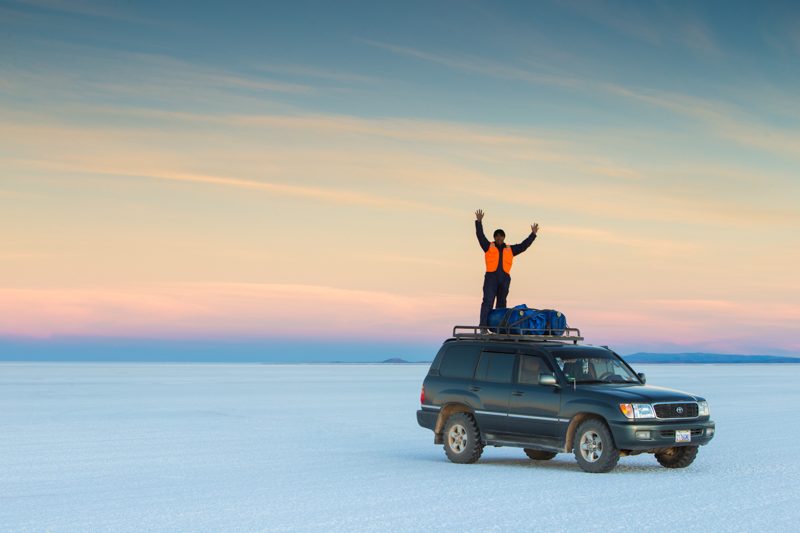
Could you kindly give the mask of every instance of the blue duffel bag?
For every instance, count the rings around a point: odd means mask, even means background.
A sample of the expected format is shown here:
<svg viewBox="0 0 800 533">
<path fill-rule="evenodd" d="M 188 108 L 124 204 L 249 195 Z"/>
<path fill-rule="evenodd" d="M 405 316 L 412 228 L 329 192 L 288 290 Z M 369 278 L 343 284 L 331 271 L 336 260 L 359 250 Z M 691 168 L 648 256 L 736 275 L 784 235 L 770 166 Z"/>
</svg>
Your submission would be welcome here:
<svg viewBox="0 0 800 533">
<path fill-rule="evenodd" d="M 567 327 L 567 320 L 564 314 L 556 310 L 546 309 L 539 312 L 545 315 L 545 334 L 559 336 L 563 335 Z"/>
<path fill-rule="evenodd" d="M 563 335 L 567 324 L 565 315 L 555 310 L 541 310 L 529 308 L 524 304 L 509 308 L 501 308 L 490 311 L 488 321 L 489 330 L 495 333 L 503 333 L 515 335 L 523 334 L 528 335 Z"/>
</svg>

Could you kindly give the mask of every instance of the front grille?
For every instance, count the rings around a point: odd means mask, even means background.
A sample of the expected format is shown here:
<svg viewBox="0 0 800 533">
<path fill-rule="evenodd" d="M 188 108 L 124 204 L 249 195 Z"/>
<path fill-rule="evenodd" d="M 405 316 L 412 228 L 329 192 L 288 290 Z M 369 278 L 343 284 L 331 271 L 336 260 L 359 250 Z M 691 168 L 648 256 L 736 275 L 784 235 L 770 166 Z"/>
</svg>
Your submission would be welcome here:
<svg viewBox="0 0 800 533">
<path fill-rule="evenodd" d="M 665 419 L 674 418 L 692 418 L 698 416 L 698 404 L 694 402 L 689 402 L 685 403 L 673 403 L 655 404 L 654 407 L 656 415 L 659 418 Z"/>
<path fill-rule="evenodd" d="M 661 430 L 660 433 L 662 437 L 674 439 L 675 435 L 675 430 Z M 691 437 L 697 437 L 702 436 L 703 432 L 702 428 L 698 429 L 691 429 Z"/>
</svg>

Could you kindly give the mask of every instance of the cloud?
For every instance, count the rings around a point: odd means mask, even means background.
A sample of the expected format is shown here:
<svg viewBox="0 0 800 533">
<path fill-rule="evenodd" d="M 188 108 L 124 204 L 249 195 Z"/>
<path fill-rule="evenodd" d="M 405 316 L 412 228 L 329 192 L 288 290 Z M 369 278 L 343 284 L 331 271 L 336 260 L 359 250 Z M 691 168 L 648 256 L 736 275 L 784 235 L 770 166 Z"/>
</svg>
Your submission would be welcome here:
<svg viewBox="0 0 800 533">
<path fill-rule="evenodd" d="M 651 3 L 647 4 L 647 14 L 635 3 L 626 3 L 622 5 L 605 2 L 574 0 L 562 0 L 559 4 L 569 8 L 572 12 L 609 28 L 621 34 L 656 47 L 676 44 L 707 56 L 715 56 L 720 54 L 720 48 L 712 31 L 704 21 L 691 12 L 682 10 L 676 5 L 662 5 Z"/>
<path fill-rule="evenodd" d="M 800 354 L 800 344 L 795 333 L 800 327 L 800 305 L 764 302 L 741 302 L 718 299 L 647 299 L 606 302 L 603 308 L 592 302 L 576 305 L 573 312 L 569 314 L 570 324 L 579 325 L 583 334 L 597 344 L 609 344 L 621 352 L 646 351 L 677 352 L 700 351 L 761 354 L 784 351 Z M 772 316 L 768 335 L 756 326 L 754 316 Z"/>
<path fill-rule="evenodd" d="M 161 105 L 173 111 L 199 106 L 209 110 L 230 107 L 254 109 L 287 109 L 286 104 L 267 99 L 282 96 L 315 96 L 321 88 L 305 83 L 293 83 L 275 79 L 256 72 L 245 72 L 219 66 L 187 61 L 169 55 L 106 50 L 93 47 L 50 41 L 44 41 L 40 46 L 54 57 L 39 58 L 34 51 L 28 61 L 0 64 L 0 78 L 6 80 L 2 89 L 11 95 L 21 96 L 46 104 L 58 103 L 62 108 L 69 104 L 87 103 L 91 106 L 113 105 L 109 102 L 122 102 L 121 107 L 132 107 L 131 102 L 146 102 L 150 105 Z"/>
<path fill-rule="evenodd" d="M 682 310 L 691 313 L 709 313 L 722 321 L 735 320 L 742 325 L 752 324 L 752 316 L 763 317 L 770 317 L 770 324 L 776 327 L 784 326 L 800 326 L 800 305 L 775 302 L 763 302 L 739 301 L 720 299 L 683 299 L 662 299 L 644 300 L 643 303 L 656 306 L 662 310 L 670 312 Z"/>
<path fill-rule="evenodd" d="M 65 163 L 53 161 L 26 160 L 24 164 L 54 171 L 91 175 L 137 179 L 151 179 L 258 191 L 277 196 L 306 198 L 334 204 L 355 205 L 378 209 L 393 209 L 422 211 L 451 214 L 458 213 L 454 209 L 424 202 L 410 201 L 392 197 L 347 190 L 340 187 L 330 188 L 315 186 L 303 186 L 243 178 L 166 170 L 131 169 L 130 166 L 123 167 L 105 166 L 91 163 Z"/>
<path fill-rule="evenodd" d="M 611 244 L 644 250 L 656 255 L 674 256 L 680 254 L 688 254 L 701 248 L 699 243 L 687 241 L 661 239 L 651 236 L 639 238 L 616 232 L 595 228 L 569 226 L 547 225 L 547 232 L 574 238 L 584 241 Z"/>
<path fill-rule="evenodd" d="M 509 130 L 478 125 L 420 119 L 383 118 L 371 119 L 353 116 L 328 114 L 324 115 L 301 114 L 297 115 L 254 115 L 232 115 L 223 119 L 226 123 L 237 125 L 312 130 L 318 132 L 333 132 L 375 136 L 420 143 L 433 142 L 444 144 L 459 144 L 501 149 L 506 148 L 514 151 L 505 153 L 516 154 L 518 157 L 552 159 L 556 157 L 550 151 L 559 143 L 535 136 L 510 133 Z"/>
<path fill-rule="evenodd" d="M 366 84 L 384 83 L 386 81 L 380 78 L 348 72 L 333 68 L 324 68 L 315 66 L 296 64 L 259 64 L 254 67 L 261 71 L 298 77 L 314 78 L 339 82 Z"/>
<path fill-rule="evenodd" d="M 392 264 L 403 264 L 415 267 L 421 266 L 426 267 L 443 267 L 455 269 L 461 268 L 462 264 L 458 262 L 431 256 L 419 257 L 421 256 L 407 256 L 395 254 L 379 254 L 371 253 L 361 255 L 362 259 L 366 260 Z"/>
<path fill-rule="evenodd" d="M 717 56 L 722 53 L 721 49 L 713 33 L 710 29 L 703 21 L 697 20 L 689 20 L 682 26 L 679 39 L 687 46 L 708 56 Z"/>
<path fill-rule="evenodd" d="M 0 335 L 42 337 L 69 335 L 187 338 L 215 338 L 220 337 L 257 338 L 302 335 L 312 338 L 324 337 L 393 340 L 432 338 L 448 335 L 448 316 L 459 316 L 458 309 L 465 304 L 466 298 L 439 294 L 419 296 L 311 285 L 239 283 L 177 283 L 95 288 L 0 289 Z"/>
<path fill-rule="evenodd" d="M 103 2 L 93 2 L 85 0 L 10 0 L 12 4 L 20 6 L 32 7 L 43 10 L 76 15 L 80 15 L 131 22 L 146 23 L 153 23 L 153 21 L 135 15 L 128 10 L 122 9 Z"/>
<path fill-rule="evenodd" d="M 83 288 L 0 289 L 0 335 L 44 338 L 63 335 L 195 339 L 227 338 L 248 339 L 303 335 L 311 340 L 324 338 L 392 341 L 441 340 L 449 336 L 455 323 L 472 324 L 479 299 L 450 294 L 406 294 L 316 285 L 259 283 L 165 283 Z M 579 327 L 589 343 L 614 345 L 619 350 L 646 346 L 662 350 L 691 351 L 701 348 L 718 351 L 764 353 L 764 330 L 754 327 L 753 316 L 781 317 L 770 322 L 770 341 L 773 347 L 788 350 L 800 348 L 795 333 L 800 325 L 800 305 L 748 304 L 723 300 L 662 299 L 609 301 L 602 304 L 589 300 L 560 300 L 558 307 L 567 313 L 571 325 Z"/>
<path fill-rule="evenodd" d="M 485 60 L 472 56 L 455 56 L 424 51 L 411 47 L 363 39 L 364 43 L 377 48 L 383 49 L 398 55 L 402 55 L 438 64 L 452 69 L 466 71 L 503 79 L 522 81 L 533 83 L 550 85 L 567 88 L 579 88 L 586 85 L 587 81 L 575 77 L 554 75 L 534 72 L 524 69 L 502 64 L 492 60 Z"/>
<path fill-rule="evenodd" d="M 756 202 L 764 193 L 764 176 L 747 176 L 739 169 L 733 177 L 722 168 L 710 167 L 650 170 L 616 164 L 589 142 L 553 140 L 532 130 L 416 119 L 371 118 L 337 115 L 271 115 L 207 114 L 107 107 L 76 107 L 73 112 L 97 122 L 99 126 L 71 126 L 48 115 L 2 112 L 6 122 L 0 138 L 19 157 L 3 159 L 8 170 L 27 171 L 33 170 L 167 180 L 252 190 L 331 203 L 454 214 L 464 201 L 472 207 L 474 197 L 512 206 L 552 208 L 554 197 L 572 199 L 559 205 L 559 211 L 616 220 L 682 221 L 705 225 L 751 226 L 798 220 L 798 212 L 781 201 Z M 615 181 L 596 177 L 614 175 Z"/>
<path fill-rule="evenodd" d="M 212 185 L 254 190 L 279 195 L 302 197 L 342 204 L 351 204 L 375 208 L 412 209 L 422 211 L 453 213 L 453 210 L 434 205 L 338 189 L 330 189 L 319 187 L 312 187 L 243 179 L 231 177 L 169 172 L 140 173 L 130 174 L 115 170 L 108 171 L 94 170 L 95 173 L 137 178 L 142 177 L 164 180 Z"/>
<path fill-rule="evenodd" d="M 744 112 L 734 106 L 686 95 L 656 91 L 647 92 L 609 85 L 608 90 L 615 94 L 683 115 L 703 123 L 718 137 L 732 141 L 740 145 L 780 154 L 795 159 L 800 158 L 800 132 L 794 129 L 786 129 L 764 124 L 746 116 Z"/>
<path fill-rule="evenodd" d="M 521 68 L 472 57 L 457 57 L 423 51 L 413 48 L 372 41 L 364 41 L 370 45 L 395 53 L 439 64 L 453 69 L 471 72 L 500 79 L 515 80 L 538 85 L 546 85 L 608 95 L 638 102 L 675 113 L 703 124 L 716 136 L 744 146 L 778 154 L 796 160 L 800 158 L 800 136 L 795 129 L 781 128 L 763 123 L 749 115 L 745 110 L 731 104 L 724 104 L 718 99 L 708 99 L 672 92 L 634 88 L 612 82 L 583 77 L 542 74 Z"/>
</svg>

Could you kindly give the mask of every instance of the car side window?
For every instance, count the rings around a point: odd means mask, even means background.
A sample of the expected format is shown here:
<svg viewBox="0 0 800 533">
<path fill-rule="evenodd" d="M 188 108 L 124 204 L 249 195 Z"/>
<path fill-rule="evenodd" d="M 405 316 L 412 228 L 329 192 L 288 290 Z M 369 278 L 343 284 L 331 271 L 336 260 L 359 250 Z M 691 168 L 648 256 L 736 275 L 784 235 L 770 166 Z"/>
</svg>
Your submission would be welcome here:
<svg viewBox="0 0 800 533">
<path fill-rule="evenodd" d="M 489 352 L 485 352 L 481 355 L 476 374 L 476 379 L 479 380 L 503 383 L 511 383 L 516 359 L 516 354 Z"/>
<path fill-rule="evenodd" d="M 439 374 L 444 377 L 468 379 L 472 378 L 478 358 L 480 354 L 480 349 L 478 346 L 466 345 L 453 345 L 448 348 L 444 354 L 439 367 Z"/>
<path fill-rule="evenodd" d="M 525 384 L 538 385 L 539 381 L 540 373 L 546 370 L 543 361 L 540 357 L 532 355 L 522 355 L 519 373 L 519 384 Z"/>
</svg>

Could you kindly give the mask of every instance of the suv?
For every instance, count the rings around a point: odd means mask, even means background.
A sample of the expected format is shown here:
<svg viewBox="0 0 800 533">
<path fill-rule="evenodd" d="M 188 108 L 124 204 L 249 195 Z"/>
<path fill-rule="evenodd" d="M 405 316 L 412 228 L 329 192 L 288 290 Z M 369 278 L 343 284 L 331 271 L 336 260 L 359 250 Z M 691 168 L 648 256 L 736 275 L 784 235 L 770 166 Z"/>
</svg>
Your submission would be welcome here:
<svg viewBox="0 0 800 533">
<path fill-rule="evenodd" d="M 559 453 L 573 452 L 580 467 L 586 472 L 597 473 L 612 471 L 621 456 L 652 452 L 660 464 L 668 468 L 683 468 L 693 463 L 700 445 L 706 445 L 713 437 L 716 425 L 710 420 L 708 403 L 701 397 L 675 390 L 645 385 L 645 375 L 636 372 L 617 354 L 608 348 L 577 344 L 582 338 L 578 329 L 568 328 L 564 336 L 493 334 L 471 326 L 457 326 L 437 354 L 424 381 L 417 418 L 419 425 L 434 431 L 434 444 L 443 444 L 447 458 L 456 463 L 473 463 L 479 459 L 485 445 L 521 447 L 532 460 L 549 460 Z"/>
</svg>

